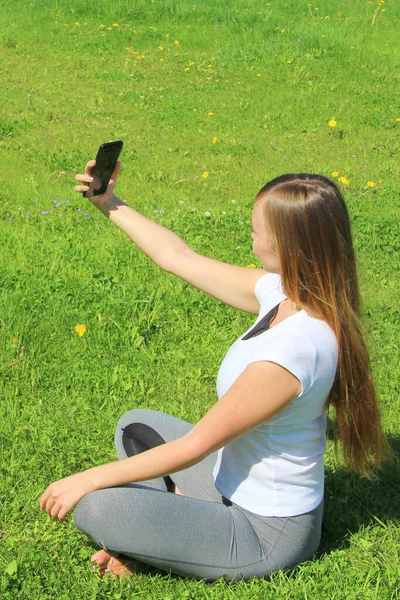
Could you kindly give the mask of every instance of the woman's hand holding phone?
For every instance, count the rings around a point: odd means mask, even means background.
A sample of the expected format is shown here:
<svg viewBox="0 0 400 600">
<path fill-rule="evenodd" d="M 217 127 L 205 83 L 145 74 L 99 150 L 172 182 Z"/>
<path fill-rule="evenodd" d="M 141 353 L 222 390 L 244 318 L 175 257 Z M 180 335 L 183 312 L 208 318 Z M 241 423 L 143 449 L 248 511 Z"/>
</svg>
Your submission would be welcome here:
<svg viewBox="0 0 400 600">
<path fill-rule="evenodd" d="M 86 165 L 84 174 L 80 174 L 76 176 L 77 181 L 86 185 L 76 186 L 76 191 L 83 193 L 84 197 L 90 198 L 93 203 L 109 217 L 109 209 L 108 205 L 113 197 L 113 193 L 120 168 L 120 164 L 118 158 L 123 146 L 123 140 L 116 140 L 114 141 L 102 143 L 99 148 L 95 160 L 89 161 Z"/>
<path fill-rule="evenodd" d="M 86 163 L 84 174 L 77 174 L 75 178 L 80 184 L 80 185 L 75 186 L 75 191 L 81 193 L 86 193 L 86 197 L 108 217 L 110 211 L 115 205 L 116 198 L 114 195 L 114 190 L 116 186 L 118 175 L 122 164 L 118 161 L 112 174 L 105 192 L 100 195 L 94 195 L 90 193 L 90 185 L 94 180 L 91 174 L 92 169 L 96 166 L 96 160 L 91 160 Z"/>
</svg>

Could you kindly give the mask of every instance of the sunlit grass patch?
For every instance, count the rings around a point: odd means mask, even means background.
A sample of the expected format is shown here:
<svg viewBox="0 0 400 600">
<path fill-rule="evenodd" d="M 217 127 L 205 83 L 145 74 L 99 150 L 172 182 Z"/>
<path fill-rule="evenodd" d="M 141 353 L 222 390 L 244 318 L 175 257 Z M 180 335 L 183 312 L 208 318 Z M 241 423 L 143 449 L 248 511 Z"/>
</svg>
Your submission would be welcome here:
<svg viewBox="0 0 400 600">
<path fill-rule="evenodd" d="M 254 196 L 268 179 L 286 172 L 318 172 L 334 179 L 343 190 L 352 221 L 372 364 L 390 442 L 399 452 L 399 262 L 398 149 L 400 118 L 398 107 L 398 6 L 390 2 L 290 2 L 282 3 L 176 2 L 172 0 L 99 2 L 33 0 L 29 3 L 7 2 L 2 4 L 0 116 L 0 436 L 2 448 L 0 522 L 0 598 L 149 598 L 182 600 L 189 598 L 394 598 L 398 592 L 398 464 L 389 465 L 378 481 L 369 484 L 345 472 L 334 457 L 332 439 L 328 442 L 324 536 L 317 558 L 289 573 L 278 572 L 268 581 L 206 584 L 155 573 L 140 574 L 130 582 L 98 579 L 87 562 L 92 548 L 68 521 L 62 525 L 48 522 L 38 511 L 38 497 L 50 480 L 114 458 L 113 431 L 119 415 L 134 406 L 163 410 L 196 422 L 215 401 L 215 378 L 218 365 L 231 342 L 252 323 L 252 317 L 226 307 L 158 269 L 73 190 L 75 176 L 103 140 L 124 139 L 118 194 L 141 211 L 181 235 L 196 251 L 250 268 L 257 267 L 250 243 L 250 215 Z"/>
</svg>

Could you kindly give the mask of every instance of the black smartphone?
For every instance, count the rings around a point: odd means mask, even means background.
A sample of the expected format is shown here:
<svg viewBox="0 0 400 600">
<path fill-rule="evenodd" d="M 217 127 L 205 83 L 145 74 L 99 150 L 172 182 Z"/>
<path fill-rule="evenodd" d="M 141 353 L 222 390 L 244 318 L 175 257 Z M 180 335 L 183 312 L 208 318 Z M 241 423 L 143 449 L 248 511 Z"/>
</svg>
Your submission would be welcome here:
<svg viewBox="0 0 400 600">
<path fill-rule="evenodd" d="M 86 197 L 94 196 L 103 194 L 106 190 L 110 179 L 113 172 L 123 145 L 122 140 L 116 140 L 118 141 L 107 142 L 100 145 L 96 158 L 96 164 L 92 169 L 90 174 L 95 179 L 90 183 L 89 188 L 83 195 Z"/>
</svg>

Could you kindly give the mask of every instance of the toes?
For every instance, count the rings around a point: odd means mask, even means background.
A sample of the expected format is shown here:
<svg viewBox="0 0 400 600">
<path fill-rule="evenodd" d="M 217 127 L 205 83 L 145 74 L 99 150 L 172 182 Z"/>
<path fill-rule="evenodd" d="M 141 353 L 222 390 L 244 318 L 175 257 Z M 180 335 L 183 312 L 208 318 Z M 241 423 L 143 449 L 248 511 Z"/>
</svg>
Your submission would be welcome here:
<svg viewBox="0 0 400 600">
<path fill-rule="evenodd" d="M 110 561 L 111 555 L 104 550 L 100 550 L 91 557 L 91 562 L 95 562 L 100 565 L 106 564 Z"/>
</svg>

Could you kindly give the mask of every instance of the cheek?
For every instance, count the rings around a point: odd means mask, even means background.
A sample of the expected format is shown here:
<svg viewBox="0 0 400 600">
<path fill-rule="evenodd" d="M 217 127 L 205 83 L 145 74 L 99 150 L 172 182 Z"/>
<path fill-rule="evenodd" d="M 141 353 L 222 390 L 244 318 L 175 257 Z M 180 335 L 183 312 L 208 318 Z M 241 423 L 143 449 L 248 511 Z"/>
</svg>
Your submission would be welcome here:
<svg viewBox="0 0 400 600">
<path fill-rule="evenodd" d="M 255 237 L 254 239 L 253 237 L 253 250 L 263 254 L 270 253 L 271 249 L 270 245 L 269 245 L 265 239 L 260 239 L 259 237 Z"/>
</svg>

